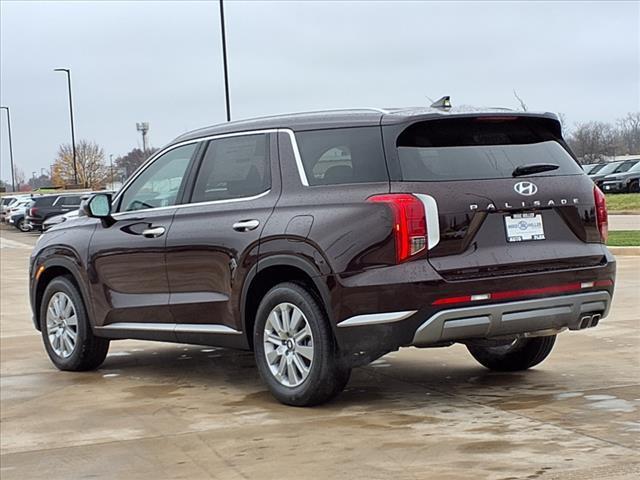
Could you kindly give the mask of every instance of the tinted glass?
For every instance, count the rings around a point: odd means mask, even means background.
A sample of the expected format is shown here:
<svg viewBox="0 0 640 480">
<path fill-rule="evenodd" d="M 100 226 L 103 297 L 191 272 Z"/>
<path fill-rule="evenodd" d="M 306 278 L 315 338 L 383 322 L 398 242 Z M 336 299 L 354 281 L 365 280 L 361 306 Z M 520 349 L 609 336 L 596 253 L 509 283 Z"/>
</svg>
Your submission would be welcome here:
<svg viewBox="0 0 640 480">
<path fill-rule="evenodd" d="M 547 176 L 584 174 L 582 169 L 560 143 L 553 132 L 538 122 L 521 121 L 517 120 L 502 121 L 471 119 L 463 119 L 422 122 L 410 126 L 398 137 L 397 146 L 403 181 L 444 181 L 501 178 L 511 178 L 516 167 L 539 163 L 550 163 L 559 166 L 554 170 L 528 176 Z"/>
<path fill-rule="evenodd" d="M 191 144 L 173 149 L 156 159 L 129 185 L 123 194 L 119 206 L 119 211 L 129 211 L 170 206 L 175 205 L 185 172 L 195 149 L 197 144 Z"/>
<path fill-rule="evenodd" d="M 67 196 L 59 197 L 59 198 L 55 203 L 55 205 L 76 206 L 79 206 L 81 202 L 82 197 L 78 195 L 73 195 L 75 196 Z"/>
<path fill-rule="evenodd" d="M 43 207 L 52 206 L 56 200 L 57 200 L 58 196 L 42 196 L 44 197 L 39 197 L 36 199 L 34 199 L 34 206 Z"/>
<path fill-rule="evenodd" d="M 203 202 L 255 196 L 268 190 L 271 185 L 271 180 L 268 149 L 268 138 L 266 134 L 251 135 L 223 138 L 209 142 L 203 161 L 198 173 L 191 202 Z"/>
<path fill-rule="evenodd" d="M 383 151 L 380 127 L 363 127 L 356 128 L 322 130 L 296 133 L 296 138 L 309 185 L 327 185 L 372 182 L 388 182 L 388 176 Z"/>
</svg>

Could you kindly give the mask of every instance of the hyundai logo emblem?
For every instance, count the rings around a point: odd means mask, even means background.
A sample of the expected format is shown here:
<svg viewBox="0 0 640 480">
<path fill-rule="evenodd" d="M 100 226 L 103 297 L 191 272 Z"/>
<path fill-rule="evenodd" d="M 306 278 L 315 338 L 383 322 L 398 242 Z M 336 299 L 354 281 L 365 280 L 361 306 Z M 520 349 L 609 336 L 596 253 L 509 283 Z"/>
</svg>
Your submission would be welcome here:
<svg viewBox="0 0 640 480">
<path fill-rule="evenodd" d="M 519 194 L 525 196 L 531 196 L 536 194 L 539 188 L 535 184 L 531 182 L 524 181 L 518 183 L 514 185 L 514 190 Z"/>
</svg>

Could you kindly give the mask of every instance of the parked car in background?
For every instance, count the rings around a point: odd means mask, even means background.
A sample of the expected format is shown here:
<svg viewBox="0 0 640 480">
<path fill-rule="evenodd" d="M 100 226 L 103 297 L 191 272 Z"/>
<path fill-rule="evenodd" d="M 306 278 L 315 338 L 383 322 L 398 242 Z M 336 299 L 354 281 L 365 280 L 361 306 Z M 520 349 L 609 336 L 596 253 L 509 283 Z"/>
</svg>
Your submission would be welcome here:
<svg viewBox="0 0 640 480">
<path fill-rule="evenodd" d="M 31 198 L 31 195 L 9 195 L 2 197 L 0 204 L 0 222 L 8 222 L 9 216 L 8 214 L 11 207 L 15 206 L 19 201 Z"/>
<path fill-rule="evenodd" d="M 84 371 L 96 368 L 105 360 L 111 340 L 129 338 L 252 349 L 262 378 L 275 397 L 289 405 L 312 405 L 326 401 L 344 389 L 352 369 L 401 347 L 443 347 L 462 342 L 479 363 L 495 371 L 522 371 L 541 363 L 551 352 L 558 332 L 596 327 L 608 313 L 614 287 L 616 261 L 606 247 L 607 213 L 604 195 L 586 176 L 562 136 L 560 123 L 554 114 L 495 110 L 476 112 L 434 109 L 365 109 L 295 114 L 227 123 L 182 135 L 148 160 L 114 198 L 98 193 L 83 204 L 85 216 L 63 222 L 41 236 L 32 253 L 30 265 L 30 296 L 34 322 L 52 362 L 61 370 Z"/>
<path fill-rule="evenodd" d="M 605 177 L 602 183 L 603 187 L 602 188 L 605 193 L 640 193 L 640 160 L 628 170 L 626 172 L 614 173 Z"/>
<path fill-rule="evenodd" d="M 7 223 L 8 223 L 14 226 L 19 230 L 25 232 L 29 231 L 30 229 L 27 224 L 25 219 L 26 215 L 26 211 L 32 202 L 32 198 L 28 197 L 25 199 L 20 199 L 17 201 L 12 203 L 10 207 L 7 210 Z"/>
<path fill-rule="evenodd" d="M 64 193 L 49 195 L 44 195 L 34 199 L 27 211 L 26 220 L 28 226 L 33 230 L 42 230 L 42 226 L 44 221 L 51 217 L 69 212 L 78 209 L 81 203 L 82 198 L 87 196 L 87 192 L 79 193 Z"/>
<path fill-rule="evenodd" d="M 600 164 L 584 164 L 583 163 L 582 168 L 586 174 L 590 174 L 592 170 Z"/>
<path fill-rule="evenodd" d="M 70 219 L 78 217 L 81 213 L 79 209 L 76 209 L 64 214 L 52 216 L 43 222 L 43 226 L 42 230 L 46 231 L 55 226 L 61 224 Z"/>
<path fill-rule="evenodd" d="M 605 164 L 606 165 L 595 173 L 589 174 L 589 176 L 598 187 L 602 188 L 603 181 L 607 175 L 615 174 L 619 173 L 623 173 L 627 171 L 640 161 L 637 160 L 624 160 L 626 161 L 613 162 Z"/>
</svg>

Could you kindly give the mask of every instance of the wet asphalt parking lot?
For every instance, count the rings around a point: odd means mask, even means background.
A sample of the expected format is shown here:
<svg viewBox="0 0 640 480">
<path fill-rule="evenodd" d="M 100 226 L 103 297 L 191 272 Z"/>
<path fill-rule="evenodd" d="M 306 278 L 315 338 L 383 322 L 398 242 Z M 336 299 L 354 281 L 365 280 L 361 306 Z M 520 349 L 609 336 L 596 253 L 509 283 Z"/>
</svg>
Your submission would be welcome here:
<svg viewBox="0 0 640 480">
<path fill-rule="evenodd" d="M 561 334 L 550 357 L 539 367 L 524 373 L 492 373 L 478 365 L 462 346 L 430 350 L 406 349 L 386 355 L 372 364 L 355 370 L 345 392 L 332 403 L 312 409 L 287 408 L 274 401 L 260 380 L 251 353 L 197 346 L 131 341 L 112 342 L 109 357 L 98 371 L 82 373 L 59 372 L 48 361 L 38 333 L 32 327 L 27 293 L 28 257 L 37 237 L 2 226 L 0 234 L 0 477 L 4 480 L 82 478 L 286 479 L 290 478 L 409 479 L 640 479 L 640 256 L 619 257 L 616 293 L 611 314 L 596 329 Z"/>
</svg>

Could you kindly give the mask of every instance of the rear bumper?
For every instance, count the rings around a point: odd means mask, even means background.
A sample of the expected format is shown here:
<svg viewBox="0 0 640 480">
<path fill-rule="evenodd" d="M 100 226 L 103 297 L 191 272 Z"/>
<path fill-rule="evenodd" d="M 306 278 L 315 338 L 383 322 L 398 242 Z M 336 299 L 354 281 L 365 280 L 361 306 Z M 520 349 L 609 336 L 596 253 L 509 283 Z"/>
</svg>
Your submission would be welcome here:
<svg viewBox="0 0 640 480">
<path fill-rule="evenodd" d="M 329 311 L 338 345 L 345 352 L 392 351 L 404 346 L 435 346 L 473 339 L 530 334 L 541 331 L 578 330 L 585 316 L 594 315 L 606 316 L 613 296 L 616 267 L 615 257 L 603 246 L 602 263 L 588 267 L 463 280 L 445 280 L 424 262 L 410 262 L 382 271 L 377 269 L 342 278 L 332 277 L 327 285 L 330 292 Z M 462 299 L 453 303 L 441 302 L 446 298 Z M 591 326 L 595 323 L 590 317 L 584 326 Z M 474 295 L 472 302 L 463 299 L 468 295 Z M 504 296 L 508 291 L 515 292 L 515 296 Z M 577 285 L 569 289 L 555 287 Z M 484 293 L 496 294 L 484 297 Z"/>
<path fill-rule="evenodd" d="M 25 220 L 26 222 L 32 230 L 42 230 L 43 221 L 45 221 L 41 218 L 27 216 Z"/>
<path fill-rule="evenodd" d="M 419 326 L 414 335 L 412 345 L 417 346 L 430 346 L 435 344 L 477 338 L 491 338 L 504 336 L 534 334 L 549 331 L 553 333 L 564 329 L 577 330 L 596 326 L 600 319 L 608 314 L 612 296 L 606 291 L 594 291 L 592 292 L 487 305 L 443 310 L 435 314 Z"/>
</svg>

